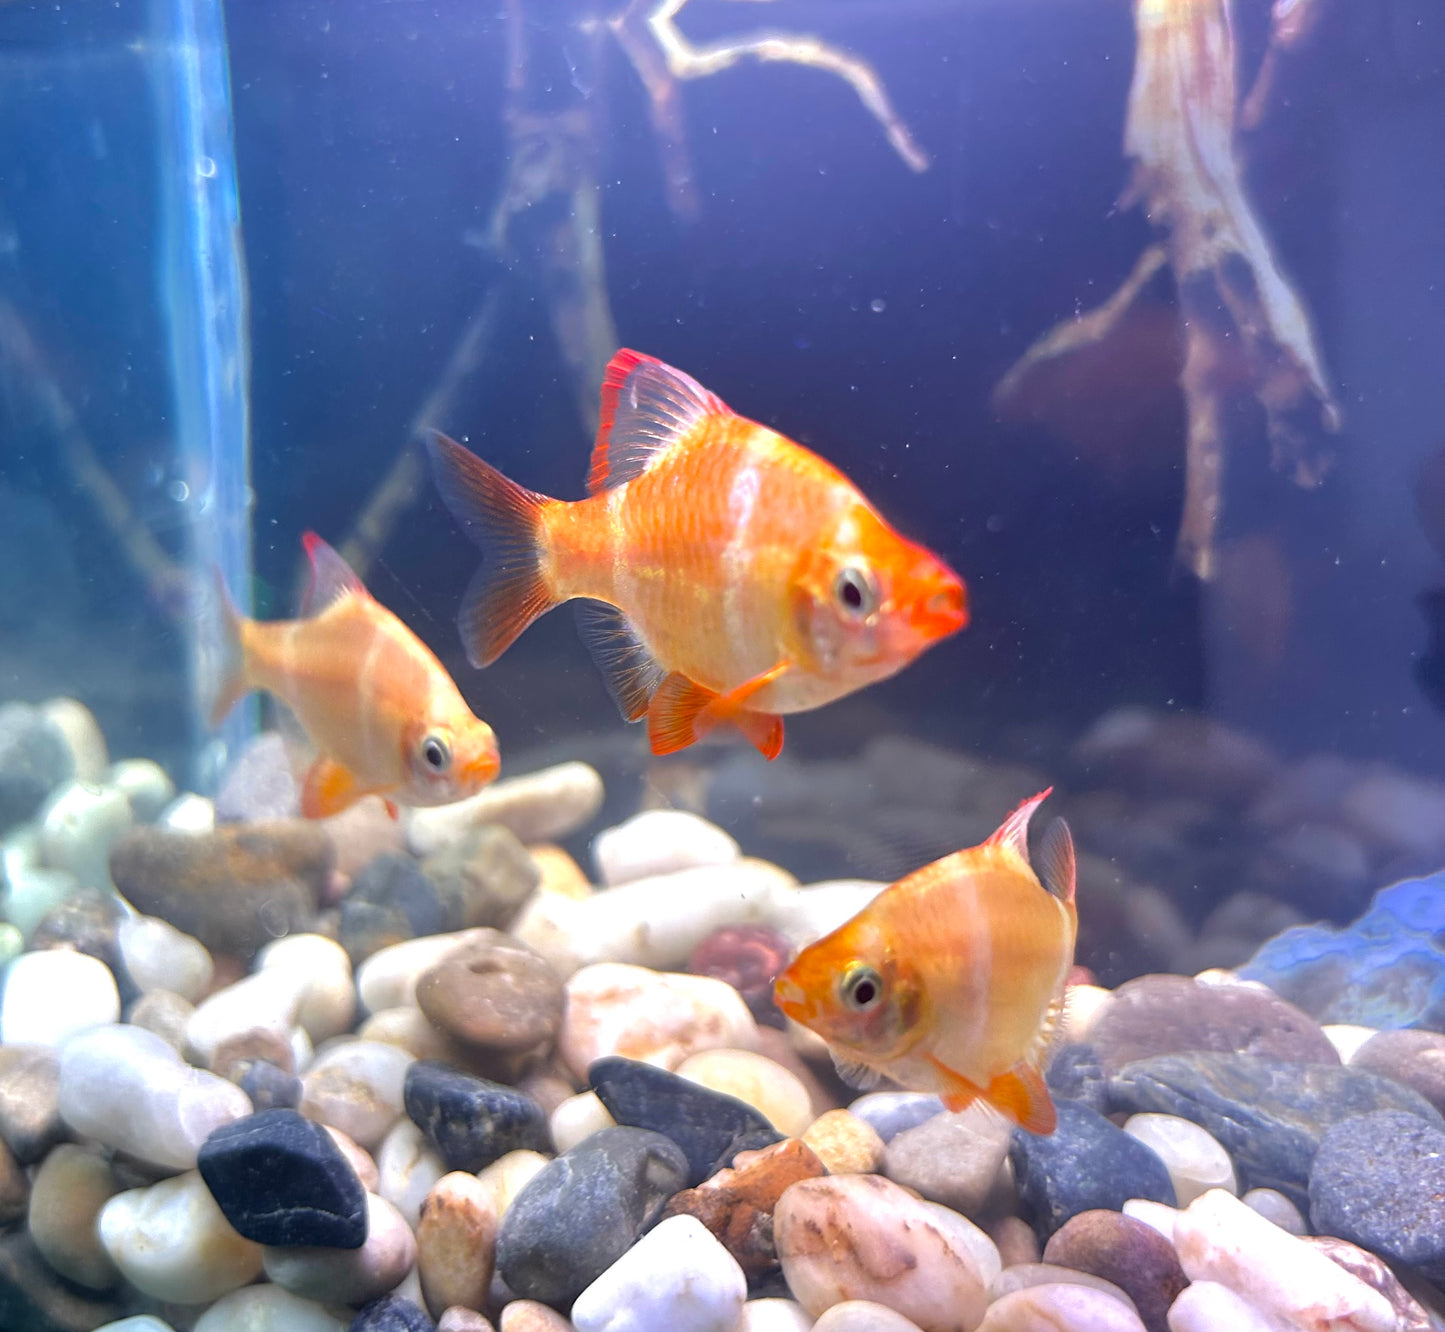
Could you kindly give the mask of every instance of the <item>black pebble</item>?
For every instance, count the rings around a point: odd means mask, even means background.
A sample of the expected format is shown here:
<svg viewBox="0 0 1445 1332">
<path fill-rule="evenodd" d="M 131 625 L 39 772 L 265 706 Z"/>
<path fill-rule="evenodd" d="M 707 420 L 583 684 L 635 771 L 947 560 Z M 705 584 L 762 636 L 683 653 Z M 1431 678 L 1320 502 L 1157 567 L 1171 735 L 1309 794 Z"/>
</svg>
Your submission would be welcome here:
<svg viewBox="0 0 1445 1332">
<path fill-rule="evenodd" d="M 386 1295 L 363 1306 L 350 1325 L 349 1332 L 435 1332 L 436 1325 L 423 1309 L 411 1300 L 395 1295 Z"/>
<path fill-rule="evenodd" d="M 1127 1199 L 1142 1198 L 1176 1206 L 1176 1195 L 1167 1170 L 1157 1153 L 1084 1104 L 1064 1100 L 1058 1103 L 1058 1126 L 1052 1135 L 1040 1136 L 1015 1128 L 1010 1149 L 1023 1214 L 1043 1243 L 1068 1220 L 1093 1208 L 1120 1211 Z"/>
<path fill-rule="evenodd" d="M 739 1099 L 706 1088 L 653 1065 L 617 1056 L 608 1056 L 594 1061 L 588 1071 L 590 1086 L 618 1124 L 664 1133 L 684 1151 L 688 1164 L 687 1187 L 694 1187 L 731 1163 L 737 1152 L 770 1146 L 784 1138 L 759 1111 Z"/>
<path fill-rule="evenodd" d="M 248 1095 L 256 1111 L 280 1108 L 294 1109 L 299 1104 L 302 1093 L 302 1080 L 267 1060 L 256 1059 L 249 1062 L 237 1085 Z"/>
<path fill-rule="evenodd" d="M 546 1153 L 553 1150 L 545 1112 L 534 1100 L 514 1088 L 460 1072 L 439 1061 L 416 1061 L 408 1067 L 404 1084 L 404 1105 L 409 1116 L 426 1135 L 449 1169 L 474 1173 L 513 1150 L 528 1149 Z"/>
<path fill-rule="evenodd" d="M 503 1281 L 521 1297 L 538 1300 L 565 1311 L 584 1289 L 628 1250 L 649 1226 L 670 1197 L 684 1187 L 688 1162 L 671 1138 L 639 1128 L 614 1127 L 598 1131 L 542 1168 L 520 1191 L 504 1215 L 497 1240 L 496 1268 Z"/>
<path fill-rule="evenodd" d="M 245 1238 L 270 1246 L 321 1246 L 345 1249 L 361 1248 L 367 1236 L 366 1193 L 354 1169 L 325 1129 L 288 1108 L 266 1110 L 216 1129 L 200 1147 L 198 1169 L 226 1219 Z"/>
<path fill-rule="evenodd" d="M 355 965 L 385 945 L 442 932 L 447 928 L 444 910 L 433 885 L 412 856 L 386 852 L 373 857 L 355 874 L 351 888 L 341 905 L 337 937 Z"/>
</svg>

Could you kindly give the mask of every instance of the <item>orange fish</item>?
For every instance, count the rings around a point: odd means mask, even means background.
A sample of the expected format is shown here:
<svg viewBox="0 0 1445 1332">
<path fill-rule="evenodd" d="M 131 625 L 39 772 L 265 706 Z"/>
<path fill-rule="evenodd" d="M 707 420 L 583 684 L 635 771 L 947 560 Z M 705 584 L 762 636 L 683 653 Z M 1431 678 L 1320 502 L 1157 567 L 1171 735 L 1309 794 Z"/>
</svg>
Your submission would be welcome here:
<svg viewBox="0 0 1445 1332">
<path fill-rule="evenodd" d="M 471 795 L 494 779 L 500 767 L 494 731 L 473 714 L 437 657 L 392 613 L 372 598 L 340 555 L 312 532 L 302 539 L 313 571 L 300 620 L 263 623 L 240 616 L 221 585 L 224 628 L 222 683 L 213 712 L 217 724 L 240 697 L 254 689 L 265 689 L 287 704 L 320 753 L 304 778 L 300 807 L 307 818 L 329 817 L 369 794 L 381 795 L 390 805 L 437 806 Z"/>
<path fill-rule="evenodd" d="M 669 754 L 692 744 L 722 722 L 737 726 L 768 759 L 783 747 L 783 714 L 815 708 L 892 674 L 967 621 L 964 584 L 939 558 L 896 533 L 841 473 L 802 446 L 733 412 L 686 374 L 633 350 L 614 355 L 604 377 L 599 431 L 585 501 L 564 502 L 527 491 L 444 435 L 433 436 L 431 450 L 438 487 L 449 509 L 489 557 L 469 589 L 458 621 L 473 665 L 489 665 L 540 614 L 574 597 L 589 599 L 582 630 L 624 717 L 632 722 L 646 715 L 653 754 Z"/>
<path fill-rule="evenodd" d="M 1023 803 L 984 844 L 949 855 L 891 885 L 843 926 L 805 948 L 775 982 L 775 999 L 783 1013 L 825 1038 L 844 1079 L 865 1088 L 886 1075 L 910 1090 L 938 1093 L 950 1110 L 960 1110 L 980 1097 L 1031 1133 L 1051 1134 L 1057 1118 L 1042 1072 L 1071 969 L 1077 930 L 1074 845 L 1066 823 L 1056 819 L 1046 831 L 1040 850 L 1041 878 L 1028 861 L 1028 820 L 1052 788 Z"/>
</svg>

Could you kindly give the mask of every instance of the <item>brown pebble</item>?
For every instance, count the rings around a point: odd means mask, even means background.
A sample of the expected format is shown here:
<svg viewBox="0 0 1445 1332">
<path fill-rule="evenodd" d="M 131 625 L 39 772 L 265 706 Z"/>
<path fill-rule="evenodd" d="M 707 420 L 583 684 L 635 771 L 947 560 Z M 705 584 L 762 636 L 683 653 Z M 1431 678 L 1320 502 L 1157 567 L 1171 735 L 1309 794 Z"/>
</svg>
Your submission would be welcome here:
<svg viewBox="0 0 1445 1332">
<path fill-rule="evenodd" d="M 25 1216 L 29 1202 L 31 1187 L 26 1172 L 6 1145 L 0 1139 L 0 1225 L 7 1225 Z"/>
<path fill-rule="evenodd" d="M 547 961 L 533 950 L 500 932 L 490 931 L 458 947 L 422 974 L 416 985 L 417 1004 L 433 1023 L 460 1041 L 488 1050 L 510 1053 L 523 1052 L 554 1040 L 561 1021 L 564 1002 L 563 983 Z"/>
<path fill-rule="evenodd" d="M 572 1080 L 555 1066 L 549 1065 L 535 1069 L 517 1082 L 517 1088 L 538 1103 L 549 1117 L 561 1103 L 567 1100 L 576 1093 L 577 1089 Z"/>
<path fill-rule="evenodd" d="M 1006 1215 L 992 1220 L 983 1227 L 997 1247 L 1003 1268 L 1039 1263 L 1041 1256 L 1041 1251 L 1036 1233 L 1031 1225 L 1018 1216 Z"/>
<path fill-rule="evenodd" d="M 1418 1029 L 1380 1031 L 1365 1041 L 1349 1061 L 1350 1066 L 1381 1075 L 1413 1088 L 1445 1114 L 1445 1034 Z"/>
<path fill-rule="evenodd" d="M 140 997 L 130 1010 L 126 1021 L 159 1036 L 180 1053 L 186 1051 L 186 1026 L 196 1007 L 183 996 L 167 990 L 154 990 Z"/>
<path fill-rule="evenodd" d="M 428 1310 L 434 1318 L 455 1304 L 469 1309 L 484 1307 L 493 1275 L 498 1222 L 492 1191 L 472 1174 L 458 1171 L 441 1176 L 422 1203 L 416 1232 L 418 1277 Z"/>
<path fill-rule="evenodd" d="M 227 1037 L 217 1044 L 209 1062 L 210 1071 L 238 1084 L 248 1068 L 258 1060 L 264 1060 L 280 1068 L 287 1074 L 295 1074 L 295 1054 L 290 1042 L 277 1030 L 265 1028 L 256 1028 Z"/>
<path fill-rule="evenodd" d="M 507 1304 L 502 1311 L 499 1324 L 499 1332 L 574 1332 L 573 1324 L 561 1314 L 546 1305 L 529 1300 L 517 1300 Z"/>
<path fill-rule="evenodd" d="M 1093 1274 L 1120 1287 L 1131 1297 L 1148 1332 L 1168 1332 L 1167 1310 L 1188 1283 L 1172 1244 L 1150 1226 L 1108 1209 L 1095 1209 L 1075 1215 L 1051 1236 L 1043 1252 L 1043 1261 Z"/>
<path fill-rule="evenodd" d="M 460 1306 L 452 1306 L 443 1312 L 437 1323 L 436 1332 L 494 1332 L 494 1324 L 482 1314 L 471 1309 Z"/>
<path fill-rule="evenodd" d="M 661 1216 L 692 1215 L 702 1222 L 730 1252 L 751 1280 L 772 1271 L 778 1261 L 773 1242 L 772 1214 L 784 1189 L 801 1180 L 822 1177 L 827 1171 L 818 1156 L 800 1140 L 788 1139 L 767 1148 L 739 1153 L 732 1168 L 722 1170 L 696 1188 L 677 1193 L 666 1205 Z"/>
<path fill-rule="evenodd" d="M 43 1258 L 61 1275 L 90 1290 L 105 1291 L 118 1284 L 121 1276 L 99 1239 L 96 1222 L 103 1207 L 121 1188 L 104 1157 L 95 1151 L 73 1144 L 60 1144 L 46 1158 L 35 1175 L 30 1201 L 28 1229 Z"/>
<path fill-rule="evenodd" d="M 18 1329 L 54 1329 L 58 1332 L 82 1332 L 119 1319 L 125 1310 L 117 1303 L 65 1283 L 42 1258 L 30 1237 L 23 1229 L 0 1235 L 0 1287 L 6 1291 L 6 1327 Z"/>
<path fill-rule="evenodd" d="M 47 1047 L 24 1045 L 0 1046 L 0 1136 L 22 1166 L 38 1162 L 65 1133 L 58 1106 L 59 1060 L 57 1052 Z"/>
<path fill-rule="evenodd" d="M 1339 1266 L 1378 1291 L 1389 1301 L 1398 1319 L 1397 1332 L 1431 1332 L 1439 1326 L 1417 1300 L 1413 1298 L 1383 1259 L 1345 1240 L 1330 1236 L 1302 1237 L 1304 1242 L 1321 1251 Z"/>
</svg>

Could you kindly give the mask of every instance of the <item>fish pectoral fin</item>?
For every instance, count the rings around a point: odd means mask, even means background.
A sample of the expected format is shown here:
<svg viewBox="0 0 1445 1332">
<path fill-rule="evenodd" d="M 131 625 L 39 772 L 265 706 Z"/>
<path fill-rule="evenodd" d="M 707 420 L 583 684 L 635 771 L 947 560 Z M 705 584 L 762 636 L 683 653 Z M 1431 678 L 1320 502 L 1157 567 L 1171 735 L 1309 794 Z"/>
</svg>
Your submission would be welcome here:
<svg viewBox="0 0 1445 1332">
<path fill-rule="evenodd" d="M 927 1053 L 924 1057 L 937 1073 L 939 1080 L 937 1091 L 947 1109 L 953 1112 L 961 1111 L 985 1095 L 984 1090 L 955 1070 L 944 1064 L 934 1055 Z"/>
<path fill-rule="evenodd" d="M 652 696 L 648 709 L 649 738 L 654 755 L 673 754 L 699 740 L 721 724 L 736 725 L 768 759 L 775 757 L 782 747 L 783 725 L 781 718 L 747 709 L 746 701 L 786 671 L 791 663 L 783 661 L 724 694 L 705 688 L 682 673 L 674 671 L 665 677 Z"/>
<path fill-rule="evenodd" d="M 862 1091 L 869 1091 L 877 1087 L 882 1079 L 882 1074 L 876 1069 L 860 1061 L 850 1059 L 829 1048 L 838 1077 L 851 1088 Z"/>
<path fill-rule="evenodd" d="M 601 393 L 600 425 L 592 457 L 587 486 L 590 495 L 622 485 L 642 474 L 653 461 L 710 415 L 732 415 L 723 402 L 686 374 L 652 357 L 624 348 L 615 354 L 605 370 Z"/>
<path fill-rule="evenodd" d="M 1042 1073 L 1038 1068 L 1027 1062 L 1021 1062 L 1008 1071 L 993 1078 L 984 1093 L 986 1099 L 1012 1117 L 1022 1128 L 1031 1133 L 1045 1135 L 1053 1133 L 1057 1123 L 1057 1114 Z"/>
<path fill-rule="evenodd" d="M 621 610 L 607 603 L 582 598 L 575 603 L 579 630 L 624 718 L 630 722 L 639 720 L 647 713 L 650 701 L 667 674 Z"/>
<path fill-rule="evenodd" d="M 348 596 L 370 597 L 362 582 L 342 557 L 327 543 L 314 532 L 307 531 L 301 540 L 311 565 L 311 577 L 301 603 L 301 615 L 309 618 L 320 614 L 334 603 Z"/>
<path fill-rule="evenodd" d="M 372 791 L 363 788 L 352 771 L 344 765 L 328 757 L 318 757 L 306 773 L 301 794 L 301 812 L 306 819 L 319 819 L 329 817 L 344 810 Z"/>
<path fill-rule="evenodd" d="M 390 799 L 384 799 L 384 805 L 387 812 L 392 821 L 397 821 L 400 817 L 400 809 L 396 802 Z"/>
</svg>

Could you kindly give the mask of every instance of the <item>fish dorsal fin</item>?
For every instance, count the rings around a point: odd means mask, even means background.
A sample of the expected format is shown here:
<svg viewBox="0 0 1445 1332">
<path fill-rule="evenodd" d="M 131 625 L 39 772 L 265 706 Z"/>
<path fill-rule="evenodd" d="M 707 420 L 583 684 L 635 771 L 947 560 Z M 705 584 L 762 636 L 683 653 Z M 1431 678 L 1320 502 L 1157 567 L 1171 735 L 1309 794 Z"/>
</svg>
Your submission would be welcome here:
<svg viewBox="0 0 1445 1332">
<path fill-rule="evenodd" d="M 1028 843 L 1028 831 L 1030 819 L 1037 808 L 1053 792 L 1050 786 L 1035 796 L 1021 803 L 1003 822 L 987 840 L 985 844 L 1012 849 L 1025 863 L 1029 864 Z"/>
<path fill-rule="evenodd" d="M 369 595 L 360 580 L 341 556 L 327 543 L 315 533 L 307 531 L 301 540 L 311 565 L 311 576 L 301 604 L 302 616 L 307 617 L 318 615 L 335 602 L 349 595 L 365 597 Z"/>
<path fill-rule="evenodd" d="M 709 415 L 730 412 L 724 403 L 686 374 L 658 360 L 627 348 L 615 353 L 604 374 L 601 395 L 600 426 L 591 461 L 587 490 L 592 494 L 632 481 L 659 455 Z"/>
<path fill-rule="evenodd" d="M 1069 826 L 1063 818 L 1055 818 L 1046 828 L 1038 850 L 1038 876 L 1045 889 L 1065 903 L 1074 903 L 1076 891 L 1076 854 Z"/>
<path fill-rule="evenodd" d="M 883 1075 L 876 1069 L 860 1061 L 852 1060 L 830 1048 L 830 1053 L 838 1076 L 848 1086 L 861 1091 L 870 1091 L 877 1087 Z"/>
<path fill-rule="evenodd" d="M 576 602 L 576 614 L 579 630 L 604 678 L 609 691 L 625 719 L 631 723 L 646 715 L 650 701 L 667 673 L 640 638 L 623 612 L 608 603 L 583 599 Z"/>
</svg>

